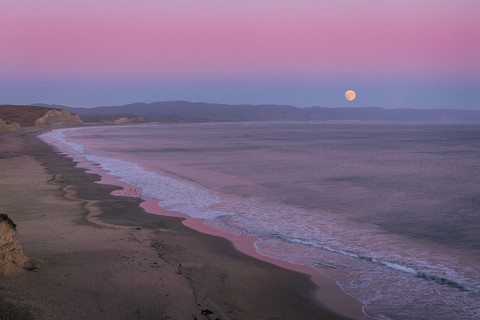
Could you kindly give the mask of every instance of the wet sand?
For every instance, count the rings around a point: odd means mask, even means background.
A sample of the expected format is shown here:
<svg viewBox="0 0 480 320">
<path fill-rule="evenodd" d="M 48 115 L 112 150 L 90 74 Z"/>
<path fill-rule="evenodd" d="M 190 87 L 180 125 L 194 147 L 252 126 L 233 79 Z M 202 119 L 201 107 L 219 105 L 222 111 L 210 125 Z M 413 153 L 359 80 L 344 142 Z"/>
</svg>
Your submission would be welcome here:
<svg viewBox="0 0 480 320">
<path fill-rule="evenodd" d="M 181 218 L 162 216 L 146 213 L 140 205 L 142 200 L 111 195 L 118 187 L 95 183 L 101 178 L 76 167 L 72 160 L 53 151 L 51 147 L 37 139 L 34 132 L 0 134 L 0 211 L 8 214 L 17 225 L 20 241 L 27 256 L 40 261 L 38 270 L 14 278 L 0 277 L 0 314 L 7 319 L 350 319 L 369 319 L 361 313 L 361 305 L 353 299 L 343 294 L 327 279 L 315 278 L 315 284 L 309 275 L 295 272 L 249 256 L 236 250 L 229 240 L 199 232 L 183 226 Z M 318 299 L 331 308 L 326 308 Z"/>
</svg>

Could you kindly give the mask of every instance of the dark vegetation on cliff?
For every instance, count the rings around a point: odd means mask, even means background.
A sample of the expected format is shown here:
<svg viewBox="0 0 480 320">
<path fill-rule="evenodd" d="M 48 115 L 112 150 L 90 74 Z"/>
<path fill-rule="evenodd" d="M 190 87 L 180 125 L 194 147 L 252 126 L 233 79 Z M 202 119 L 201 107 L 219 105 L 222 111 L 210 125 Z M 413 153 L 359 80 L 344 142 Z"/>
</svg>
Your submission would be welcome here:
<svg viewBox="0 0 480 320">
<path fill-rule="evenodd" d="M 2 132 L 15 131 L 23 128 L 38 127 L 45 127 L 50 128 L 55 127 L 84 125 L 78 115 L 70 113 L 69 111 L 58 108 L 41 107 L 37 106 L 13 105 L 0 105 L 0 133 Z"/>
<path fill-rule="evenodd" d="M 36 120 L 46 115 L 48 111 L 53 110 L 62 110 L 55 108 L 51 108 L 32 106 L 10 105 L 0 105 L 0 118 L 4 120 L 6 123 L 10 123 L 17 122 L 20 126 L 25 127 L 30 127 L 35 126 Z"/>
</svg>

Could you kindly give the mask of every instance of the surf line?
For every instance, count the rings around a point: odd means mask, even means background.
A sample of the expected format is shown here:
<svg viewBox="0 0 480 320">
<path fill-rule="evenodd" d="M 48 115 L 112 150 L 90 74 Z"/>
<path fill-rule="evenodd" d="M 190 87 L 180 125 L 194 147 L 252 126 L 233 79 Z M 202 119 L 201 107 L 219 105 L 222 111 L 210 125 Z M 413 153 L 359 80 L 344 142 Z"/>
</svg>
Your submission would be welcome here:
<svg viewBox="0 0 480 320">
<path fill-rule="evenodd" d="M 353 253 L 324 246 L 311 242 L 293 238 L 289 238 L 281 235 L 275 234 L 274 237 L 284 241 L 308 246 L 317 248 L 326 251 L 339 254 L 353 258 L 365 261 L 389 268 L 395 271 L 400 272 L 414 276 L 423 280 L 430 281 L 445 286 L 457 289 L 461 291 L 473 293 L 474 294 L 480 296 L 480 289 L 469 285 L 464 284 L 448 279 L 421 271 L 417 270 L 413 268 L 390 262 Z M 316 266 L 322 267 L 321 263 Z"/>
</svg>

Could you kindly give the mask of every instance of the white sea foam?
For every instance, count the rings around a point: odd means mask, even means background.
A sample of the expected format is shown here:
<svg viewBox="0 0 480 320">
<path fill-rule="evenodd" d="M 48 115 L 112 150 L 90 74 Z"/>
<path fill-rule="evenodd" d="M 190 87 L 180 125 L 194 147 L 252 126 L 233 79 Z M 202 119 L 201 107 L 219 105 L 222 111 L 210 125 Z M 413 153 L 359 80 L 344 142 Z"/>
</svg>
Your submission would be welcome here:
<svg viewBox="0 0 480 320">
<path fill-rule="evenodd" d="M 68 131 L 79 130 L 82 128 L 68 128 L 66 129 L 56 129 L 41 135 L 39 137 L 45 141 L 51 143 L 58 147 L 65 147 L 65 146 L 69 147 L 78 153 L 83 154 L 85 153 L 85 147 L 81 144 L 66 140 L 64 132 Z M 61 144 L 55 143 L 55 141 L 57 141 L 61 142 Z M 61 151 L 65 151 L 67 150 L 63 150 Z"/>
<path fill-rule="evenodd" d="M 213 209 L 221 203 L 221 198 L 188 183 L 184 182 L 146 170 L 137 164 L 130 162 L 101 156 L 85 155 L 85 158 L 99 165 L 103 169 L 110 174 L 119 177 L 121 181 L 142 189 L 142 194 L 146 197 L 153 198 L 161 200 L 160 205 L 169 210 L 181 212 L 187 214 L 192 217 L 212 220 L 225 215 L 231 215 L 235 213 Z"/>
</svg>

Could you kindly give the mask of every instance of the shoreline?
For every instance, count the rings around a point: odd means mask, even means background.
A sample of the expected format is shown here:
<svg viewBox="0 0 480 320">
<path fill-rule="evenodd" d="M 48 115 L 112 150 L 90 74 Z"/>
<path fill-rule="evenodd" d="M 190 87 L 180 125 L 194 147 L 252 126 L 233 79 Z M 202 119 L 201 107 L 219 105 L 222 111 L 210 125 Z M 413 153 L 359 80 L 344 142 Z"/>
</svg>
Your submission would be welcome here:
<svg viewBox="0 0 480 320">
<path fill-rule="evenodd" d="M 344 293 L 338 285 L 332 280 L 326 277 L 319 271 L 310 266 L 304 265 L 300 265 L 266 256 L 257 252 L 254 245 L 256 238 L 252 236 L 243 235 L 239 235 L 226 231 L 220 230 L 203 222 L 208 222 L 208 220 L 197 218 L 187 217 L 182 219 L 181 223 L 186 227 L 205 234 L 226 239 L 232 243 L 234 249 L 246 255 L 279 267 L 309 276 L 311 280 L 317 287 L 314 291 L 315 298 L 324 306 L 329 309 L 335 311 L 341 315 L 353 319 L 373 319 L 363 314 L 359 317 L 359 311 L 363 313 L 363 305 L 354 298 Z M 139 205 L 148 213 L 176 217 L 182 216 L 182 213 L 177 216 L 173 213 L 159 206 L 156 199 L 147 199 Z"/>
<path fill-rule="evenodd" d="M 311 279 L 308 275 L 284 269 L 273 264 L 250 257 L 237 250 L 229 240 L 195 231 L 183 225 L 181 219 L 147 213 L 140 199 L 110 195 L 121 187 L 97 183 L 99 175 L 87 173 L 66 156 L 58 154 L 48 145 L 37 138 L 35 132 L 0 135 L 0 174 L 9 178 L 2 180 L 2 196 L 9 195 L 8 201 L 0 203 L 0 211 L 8 213 L 17 224 L 21 243 L 28 257 L 44 260 L 37 273 L 30 272 L 18 278 L 3 278 L 5 285 L 0 288 L 0 298 L 30 312 L 33 318 L 46 319 L 61 319 L 73 315 L 78 319 L 90 318 L 107 319 L 114 313 L 118 319 L 147 319 L 152 317 L 166 319 L 265 319 L 275 317 L 281 319 L 346 319 L 350 318 L 335 313 L 331 303 L 341 303 L 335 308 L 347 310 L 356 319 L 368 319 L 349 296 L 335 296 L 328 304 L 325 297 L 333 296 L 326 280 Z M 18 206 L 22 186 L 25 192 L 38 191 L 46 198 L 24 200 L 23 204 Z M 70 208 L 52 216 L 47 212 L 60 205 Z M 323 303 L 322 307 L 315 298 L 316 291 L 318 297 Z M 91 310 L 85 307 L 93 303 L 96 307 Z M 28 175 L 25 170 L 35 170 L 34 174 Z"/>
<path fill-rule="evenodd" d="M 246 255 L 279 267 L 306 275 L 310 277 L 312 282 L 317 286 L 314 295 L 318 302 L 327 308 L 335 311 L 341 315 L 353 319 L 373 319 L 364 314 L 363 305 L 359 301 L 343 292 L 339 286 L 331 279 L 321 274 L 319 270 L 307 265 L 301 265 L 269 257 L 261 254 L 256 250 L 255 245 L 256 238 L 254 236 L 242 235 L 237 235 L 232 231 L 230 232 L 226 226 L 217 226 L 224 228 L 224 230 L 215 227 L 215 223 L 208 225 L 209 220 L 191 217 L 183 213 L 168 210 L 160 206 L 159 199 L 141 197 L 142 191 L 136 187 L 121 181 L 117 177 L 110 174 L 95 166 L 87 159 L 80 167 L 87 170 L 89 174 L 99 175 L 100 180 L 95 183 L 118 187 L 119 189 L 113 191 L 111 194 L 116 196 L 141 199 L 139 204 L 147 213 L 157 215 L 176 218 L 180 219 L 180 223 L 186 227 L 204 234 L 222 238 L 230 241 L 234 249 Z M 100 219 L 100 223 L 108 223 L 106 218 L 105 220 Z M 95 216 L 91 217 L 95 220 Z"/>
</svg>

